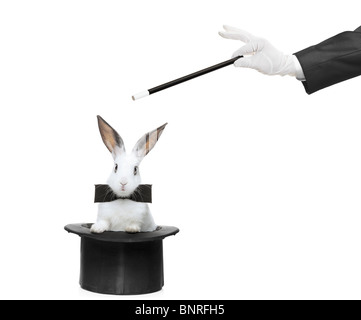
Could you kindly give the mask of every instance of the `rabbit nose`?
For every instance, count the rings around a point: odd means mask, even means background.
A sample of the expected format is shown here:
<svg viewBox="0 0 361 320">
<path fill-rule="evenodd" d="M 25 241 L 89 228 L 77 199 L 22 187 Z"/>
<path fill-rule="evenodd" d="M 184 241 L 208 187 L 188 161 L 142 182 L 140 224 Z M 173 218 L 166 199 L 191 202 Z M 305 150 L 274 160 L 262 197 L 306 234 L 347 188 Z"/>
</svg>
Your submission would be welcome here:
<svg viewBox="0 0 361 320">
<path fill-rule="evenodd" d="M 129 182 L 125 181 L 122 181 L 119 183 L 123 186 L 124 186 Z"/>
</svg>

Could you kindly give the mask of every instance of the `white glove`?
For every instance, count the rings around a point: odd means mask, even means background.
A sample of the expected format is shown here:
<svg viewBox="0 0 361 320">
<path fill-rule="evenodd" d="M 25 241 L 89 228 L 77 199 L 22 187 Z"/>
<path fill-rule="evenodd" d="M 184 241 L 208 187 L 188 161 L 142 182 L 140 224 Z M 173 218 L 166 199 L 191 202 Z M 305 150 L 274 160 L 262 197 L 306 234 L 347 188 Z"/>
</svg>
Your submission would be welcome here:
<svg viewBox="0 0 361 320">
<path fill-rule="evenodd" d="M 287 55 L 278 50 L 269 42 L 265 39 L 257 37 L 245 31 L 229 26 L 223 26 L 225 31 L 220 31 L 219 35 L 227 39 L 240 40 L 246 44 L 233 53 L 233 57 L 240 56 L 246 56 L 238 60 L 233 64 L 237 67 L 243 67 L 255 69 L 264 74 L 269 75 L 279 75 L 284 76 L 286 75 L 295 76 L 300 80 L 304 80 L 302 68 L 297 59 L 294 55 Z"/>
</svg>

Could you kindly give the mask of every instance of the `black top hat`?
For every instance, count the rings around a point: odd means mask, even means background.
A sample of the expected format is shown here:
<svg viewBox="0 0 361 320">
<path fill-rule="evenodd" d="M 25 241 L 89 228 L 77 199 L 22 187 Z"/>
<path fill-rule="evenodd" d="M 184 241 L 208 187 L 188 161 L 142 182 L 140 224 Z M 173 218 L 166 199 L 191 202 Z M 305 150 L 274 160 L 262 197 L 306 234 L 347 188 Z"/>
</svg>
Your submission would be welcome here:
<svg viewBox="0 0 361 320">
<path fill-rule="evenodd" d="M 99 293 L 124 295 L 129 294 L 140 294 L 149 293 L 161 290 L 164 284 L 163 261 L 163 251 L 162 240 L 167 237 L 178 233 L 180 229 L 170 226 L 159 226 L 154 232 L 144 232 L 131 234 L 124 232 L 106 232 L 99 234 L 94 234 L 89 231 L 92 224 L 88 223 L 70 224 L 65 226 L 65 230 L 71 233 L 78 234 L 81 238 L 81 253 L 80 286 L 84 289 Z"/>
</svg>

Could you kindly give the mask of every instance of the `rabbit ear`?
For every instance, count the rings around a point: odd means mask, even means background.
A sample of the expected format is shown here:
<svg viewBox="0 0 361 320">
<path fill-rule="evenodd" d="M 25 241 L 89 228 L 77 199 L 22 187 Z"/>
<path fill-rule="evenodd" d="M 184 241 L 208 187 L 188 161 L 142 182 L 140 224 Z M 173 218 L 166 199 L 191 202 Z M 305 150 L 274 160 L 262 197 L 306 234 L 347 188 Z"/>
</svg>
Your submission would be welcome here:
<svg viewBox="0 0 361 320">
<path fill-rule="evenodd" d="M 125 151 L 125 149 L 123 141 L 119 134 L 100 116 L 99 115 L 97 116 L 98 120 L 98 124 L 101 136 L 104 143 L 113 156 L 114 159 L 116 155 L 120 154 Z"/>
<path fill-rule="evenodd" d="M 151 151 L 157 142 L 167 124 L 166 122 L 165 124 L 154 130 L 147 133 L 140 138 L 136 144 L 133 149 L 133 153 L 141 160 Z"/>
</svg>

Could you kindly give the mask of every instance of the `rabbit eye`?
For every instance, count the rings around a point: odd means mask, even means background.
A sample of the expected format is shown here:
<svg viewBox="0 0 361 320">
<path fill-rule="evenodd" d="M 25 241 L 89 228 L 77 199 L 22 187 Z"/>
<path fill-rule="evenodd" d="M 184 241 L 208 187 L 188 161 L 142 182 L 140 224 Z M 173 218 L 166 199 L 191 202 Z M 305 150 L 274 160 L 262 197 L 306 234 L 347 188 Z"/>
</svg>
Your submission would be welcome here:
<svg viewBox="0 0 361 320">
<path fill-rule="evenodd" d="M 114 171 L 116 173 L 118 169 L 118 164 L 115 164 Z"/>
<path fill-rule="evenodd" d="M 134 168 L 134 175 L 137 175 L 138 171 L 138 167 L 136 165 Z"/>
</svg>

